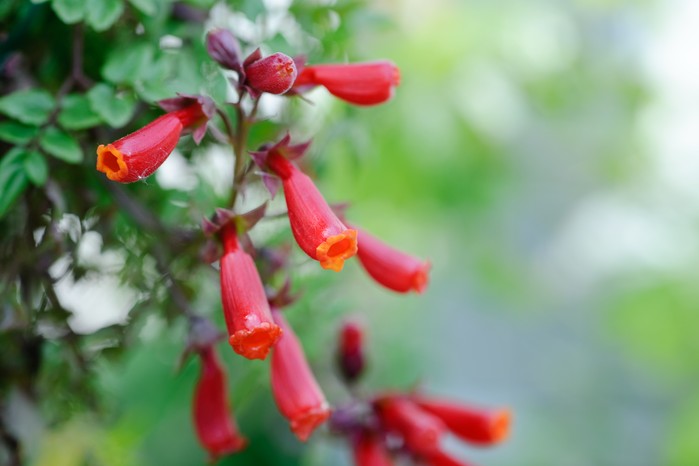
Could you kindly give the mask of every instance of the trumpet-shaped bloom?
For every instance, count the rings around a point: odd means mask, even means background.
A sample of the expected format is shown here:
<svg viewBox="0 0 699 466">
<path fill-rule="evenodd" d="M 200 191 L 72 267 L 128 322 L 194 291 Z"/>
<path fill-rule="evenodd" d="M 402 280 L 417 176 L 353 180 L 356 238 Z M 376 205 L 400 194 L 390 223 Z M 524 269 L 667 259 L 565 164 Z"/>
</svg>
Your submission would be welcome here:
<svg viewBox="0 0 699 466">
<path fill-rule="evenodd" d="M 511 413 L 509 409 L 484 409 L 450 401 L 427 398 L 420 396 L 413 396 L 412 400 L 424 410 L 439 418 L 454 435 L 468 442 L 484 446 L 497 444 L 505 439 L 509 434 L 511 422 Z"/>
<path fill-rule="evenodd" d="M 212 345 L 198 350 L 202 366 L 201 373 L 196 385 L 193 402 L 193 417 L 195 430 L 200 443 L 209 452 L 212 462 L 219 457 L 242 450 L 247 444 L 246 440 L 239 432 L 236 424 L 230 413 L 230 407 L 227 395 L 225 374 Z"/>
<path fill-rule="evenodd" d="M 353 453 L 354 461 L 356 466 L 392 466 L 393 462 L 390 457 L 388 452 L 385 447 L 381 438 L 374 434 L 366 432 L 362 432 L 354 441 L 353 446 Z"/>
<path fill-rule="evenodd" d="M 387 288 L 400 293 L 406 293 L 412 290 L 418 293 L 424 292 L 428 282 L 430 263 L 401 252 L 387 245 L 365 231 L 358 229 L 358 241 L 361 245 L 358 251 L 358 259 L 365 270 L 375 281 Z"/>
<path fill-rule="evenodd" d="M 302 92 L 307 88 L 320 85 L 324 86 L 332 95 L 355 105 L 377 105 L 387 101 L 393 96 L 394 88 L 400 84 L 400 71 L 391 61 L 377 61 L 373 62 L 348 64 L 332 64 L 305 66 L 300 71 L 294 85 L 295 92 Z"/>
<path fill-rule="evenodd" d="M 266 150 L 251 153 L 258 165 L 273 172 L 281 179 L 286 201 L 290 225 L 296 242 L 309 257 L 318 261 L 323 268 L 338 271 L 342 270 L 345 261 L 357 253 L 357 230 L 347 228 L 334 213 L 310 178 L 288 159 L 302 156 L 309 144 L 289 145 L 290 139 L 288 135 L 279 142 Z"/>
<path fill-rule="evenodd" d="M 428 455 L 438 450 L 441 437 L 446 428 L 440 419 L 426 412 L 406 397 L 401 395 L 386 395 L 374 401 L 375 410 L 384 428 L 401 436 L 406 447 L 412 452 L 419 455 Z"/>
<path fill-rule="evenodd" d="M 348 321 L 343 324 L 340 330 L 339 346 L 338 351 L 338 364 L 342 375 L 347 382 L 352 383 L 363 373 L 365 362 L 363 343 L 363 328 L 357 323 Z"/>
<path fill-rule="evenodd" d="M 195 133 L 195 139 L 197 143 L 203 136 L 213 103 L 207 99 L 184 96 L 160 102 L 162 106 L 170 111 L 138 130 L 110 144 L 100 145 L 97 149 L 97 170 L 103 172 L 110 180 L 125 183 L 131 183 L 148 177 L 168 158 L 177 144 L 184 129 L 193 129 Z"/>
<path fill-rule="evenodd" d="M 273 310 L 274 319 L 283 330 L 283 334 L 274 348 L 271 361 L 271 385 L 274 398 L 279 410 L 283 416 L 289 420 L 291 429 L 301 441 L 306 441 L 315 429 L 330 417 L 330 408 L 309 366 L 300 343 L 293 330 L 279 311 Z"/>
<path fill-rule="evenodd" d="M 279 338 L 281 334 L 281 329 L 273 320 L 262 283 L 252 257 L 241 248 L 233 225 L 229 224 L 221 230 L 224 247 L 224 254 L 220 262 L 220 275 L 222 299 L 225 318 L 229 335 L 229 342 L 236 352 L 249 359 L 265 359 L 271 347 Z"/>
</svg>

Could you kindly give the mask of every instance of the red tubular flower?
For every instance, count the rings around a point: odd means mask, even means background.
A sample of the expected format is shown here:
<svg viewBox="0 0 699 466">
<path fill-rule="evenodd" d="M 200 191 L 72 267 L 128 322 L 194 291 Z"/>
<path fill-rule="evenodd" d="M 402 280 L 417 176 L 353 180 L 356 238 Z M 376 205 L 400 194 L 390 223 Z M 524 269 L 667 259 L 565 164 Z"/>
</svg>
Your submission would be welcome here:
<svg viewBox="0 0 699 466">
<path fill-rule="evenodd" d="M 222 299 L 225 319 L 230 337 L 229 342 L 236 352 L 249 359 L 265 359 L 271 347 L 279 338 L 281 334 L 281 328 L 274 323 L 266 297 L 264 289 L 252 257 L 241 248 L 233 225 L 228 224 L 221 231 L 224 247 L 224 254 L 220 262 L 220 275 Z"/>
<path fill-rule="evenodd" d="M 497 444 L 505 439 L 509 434 L 511 422 L 511 413 L 509 409 L 497 409 L 489 410 L 443 400 L 436 400 L 419 396 L 413 396 L 412 399 L 419 407 L 440 419 L 452 433 L 465 441 L 484 446 Z"/>
<path fill-rule="evenodd" d="M 363 330 L 361 326 L 354 322 L 345 322 L 342 326 L 340 332 L 340 338 L 338 352 L 338 364 L 341 372 L 345 380 L 350 383 L 354 382 L 360 376 L 364 369 L 364 365 L 365 361 L 363 347 Z"/>
<path fill-rule="evenodd" d="M 400 73 L 398 68 L 392 63 L 388 61 L 377 61 L 373 62 L 348 64 L 332 64 L 305 66 L 299 73 L 294 85 L 297 92 L 302 92 L 305 88 L 318 85 L 322 85 L 333 95 L 352 104 L 361 105 L 374 105 L 384 103 L 392 97 L 395 88 L 400 82 Z"/>
<path fill-rule="evenodd" d="M 279 311 L 273 310 L 274 319 L 283 330 L 283 334 L 274 348 L 271 361 L 271 385 L 275 401 L 279 410 L 283 416 L 289 420 L 291 429 L 300 440 L 305 442 L 316 428 L 330 417 L 330 408 L 309 366 L 300 343 L 293 330 Z"/>
<path fill-rule="evenodd" d="M 96 169 L 104 173 L 110 180 L 125 183 L 131 183 L 148 177 L 165 161 L 172 152 L 177 144 L 184 129 L 191 129 L 195 131 L 195 139 L 198 143 L 203 136 L 213 103 L 209 100 L 202 97 L 185 96 L 166 100 L 160 103 L 168 112 L 140 129 L 110 144 L 100 145 L 97 149 L 97 160 Z"/>
<path fill-rule="evenodd" d="M 222 456 L 242 450 L 248 442 L 241 435 L 234 420 L 231 416 L 226 387 L 226 377 L 212 345 L 200 350 L 199 354 L 202 364 L 201 374 L 196 386 L 193 402 L 193 415 L 195 431 L 201 444 L 209 452 L 212 462 Z"/>
<path fill-rule="evenodd" d="M 301 156 L 308 147 L 308 143 L 293 146 L 289 144 L 290 138 L 287 134 L 279 143 L 266 150 L 251 153 L 258 165 L 272 171 L 281 179 L 286 201 L 290 225 L 297 243 L 308 256 L 320 262 L 321 267 L 335 271 L 343 270 L 344 261 L 357 254 L 357 230 L 347 228 L 338 218 L 329 206 L 310 178 L 286 157 L 296 158 Z"/>
<path fill-rule="evenodd" d="M 398 395 L 386 395 L 374 401 L 375 410 L 383 426 L 388 430 L 398 434 L 403 438 L 406 447 L 413 453 L 426 456 L 438 450 L 441 437 L 445 430 L 445 426 L 440 419 L 424 411 L 420 407 L 404 396 Z"/>
<path fill-rule="evenodd" d="M 273 94 L 282 94 L 286 92 L 290 89 L 297 77 L 297 71 L 296 66 L 292 58 L 282 53 L 277 53 L 261 59 L 261 54 L 259 48 L 245 60 L 244 64 L 245 84 L 254 90 L 260 92 L 265 92 Z"/>
<path fill-rule="evenodd" d="M 361 245 L 357 254 L 360 262 L 369 275 L 377 282 L 385 287 L 397 292 L 406 293 L 413 290 L 421 294 L 427 286 L 430 263 L 411 256 L 392 248 L 364 231 L 357 228 L 358 234 L 358 240 Z"/>
<path fill-rule="evenodd" d="M 388 452 L 384 446 L 382 439 L 374 434 L 366 432 L 362 432 L 353 443 L 353 451 L 354 461 L 356 466 L 392 466 L 393 462 L 390 457 Z"/>
</svg>

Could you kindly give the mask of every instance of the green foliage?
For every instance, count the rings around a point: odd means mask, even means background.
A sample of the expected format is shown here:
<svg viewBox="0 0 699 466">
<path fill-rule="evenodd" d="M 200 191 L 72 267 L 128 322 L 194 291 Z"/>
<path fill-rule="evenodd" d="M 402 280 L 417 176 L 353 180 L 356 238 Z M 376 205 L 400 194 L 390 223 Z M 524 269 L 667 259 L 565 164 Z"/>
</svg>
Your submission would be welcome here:
<svg viewBox="0 0 699 466">
<path fill-rule="evenodd" d="M 138 9 L 144 14 L 149 16 L 153 16 L 157 13 L 158 9 L 158 2 L 155 0 L 129 0 L 130 3 Z"/>
<path fill-rule="evenodd" d="M 123 0 L 87 0 L 87 5 L 86 22 L 97 31 L 103 31 L 109 28 L 117 21 L 124 11 L 124 5 Z"/>
<path fill-rule="evenodd" d="M 70 94 L 63 98 L 61 105 L 61 110 L 58 116 L 58 123 L 64 128 L 70 130 L 78 130 L 92 127 L 102 123 L 101 115 L 94 111 L 88 96 L 81 94 Z"/>
<path fill-rule="evenodd" d="M 48 165 L 43 155 L 37 151 L 31 151 L 26 154 L 23 162 L 23 166 L 27 177 L 34 185 L 41 186 L 45 184 L 48 176 Z"/>
<path fill-rule="evenodd" d="M 28 179 L 24 166 L 24 160 L 27 154 L 22 148 L 13 148 L 5 155 L 0 163 L 0 219 L 4 216 L 12 205 L 27 187 Z"/>
<path fill-rule="evenodd" d="M 83 19 L 88 3 L 84 0 L 52 0 L 52 7 L 55 12 L 62 21 L 67 24 L 73 24 L 78 22 Z"/>
<path fill-rule="evenodd" d="M 17 145 L 25 144 L 32 140 L 39 132 L 39 128 L 35 126 L 28 126 L 12 121 L 4 121 L 0 123 L 0 139 Z"/>
<path fill-rule="evenodd" d="M 134 83 L 140 80 L 151 65 L 153 60 L 154 53 L 154 49 L 153 45 L 146 43 L 133 44 L 129 47 L 112 49 L 102 69 L 102 76 L 107 80 L 115 84 L 124 83 Z"/>
<path fill-rule="evenodd" d="M 27 89 L 29 90 L 18 91 L 0 98 L 0 112 L 16 119 L 23 123 L 30 125 L 40 125 L 46 122 L 51 112 L 55 106 L 55 100 L 47 91 L 39 89 Z"/>
<path fill-rule="evenodd" d="M 100 116 L 106 123 L 115 128 L 119 128 L 125 125 L 132 117 L 136 104 L 128 92 L 124 92 L 119 95 L 112 86 L 104 83 L 99 83 L 90 89 L 87 94 L 91 110 Z"/>
<path fill-rule="evenodd" d="M 50 127 L 42 134 L 39 140 L 39 144 L 41 148 L 58 159 L 68 163 L 78 163 L 82 161 L 83 157 L 83 153 L 77 141 L 68 134 L 54 127 Z"/>
</svg>

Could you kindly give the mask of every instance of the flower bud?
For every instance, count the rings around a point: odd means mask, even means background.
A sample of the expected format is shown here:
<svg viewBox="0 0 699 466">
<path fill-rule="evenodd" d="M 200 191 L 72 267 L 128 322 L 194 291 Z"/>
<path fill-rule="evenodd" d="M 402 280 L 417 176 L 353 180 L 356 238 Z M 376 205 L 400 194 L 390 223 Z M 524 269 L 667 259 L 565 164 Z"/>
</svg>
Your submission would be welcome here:
<svg viewBox="0 0 699 466">
<path fill-rule="evenodd" d="M 339 369 L 346 382 L 351 383 L 355 382 L 364 370 L 365 362 L 363 346 L 363 329 L 358 323 L 352 322 L 344 322 L 340 331 L 339 345 L 337 357 Z"/>
<path fill-rule="evenodd" d="M 295 81 L 297 74 L 297 70 L 292 58 L 282 53 L 276 53 L 265 58 L 261 58 L 250 62 L 247 59 L 244 66 L 245 78 L 245 84 L 256 91 L 274 94 L 282 94 L 288 91 Z"/>
<path fill-rule="evenodd" d="M 240 73 L 242 69 L 241 55 L 239 43 L 235 36 L 229 30 L 223 29 L 217 29 L 209 32 L 206 37 L 206 46 L 208 54 L 223 67 Z"/>
</svg>

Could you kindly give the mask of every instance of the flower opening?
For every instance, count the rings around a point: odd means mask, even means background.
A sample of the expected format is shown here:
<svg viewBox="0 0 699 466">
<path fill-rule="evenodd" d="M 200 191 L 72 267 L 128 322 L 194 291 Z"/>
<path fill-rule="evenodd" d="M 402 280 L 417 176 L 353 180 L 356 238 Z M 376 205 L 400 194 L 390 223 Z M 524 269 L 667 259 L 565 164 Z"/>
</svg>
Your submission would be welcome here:
<svg viewBox="0 0 699 466">
<path fill-rule="evenodd" d="M 316 257 L 322 268 L 332 270 L 337 272 L 342 270 L 344 265 L 344 261 L 357 254 L 357 231 L 348 229 L 342 233 L 329 237 L 316 248 Z"/>
</svg>

